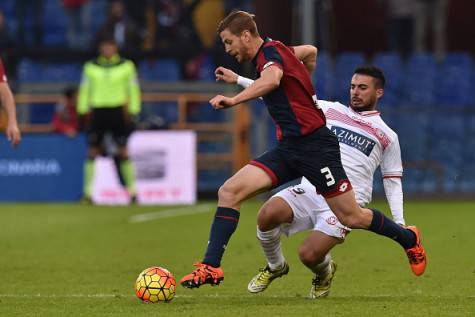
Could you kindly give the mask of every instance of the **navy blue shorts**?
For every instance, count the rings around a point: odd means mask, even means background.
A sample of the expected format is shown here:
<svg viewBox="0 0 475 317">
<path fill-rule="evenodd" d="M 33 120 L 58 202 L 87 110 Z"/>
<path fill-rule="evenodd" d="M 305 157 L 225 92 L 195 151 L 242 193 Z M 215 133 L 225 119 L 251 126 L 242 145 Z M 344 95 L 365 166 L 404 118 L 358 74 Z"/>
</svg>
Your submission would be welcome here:
<svg viewBox="0 0 475 317">
<path fill-rule="evenodd" d="M 249 163 L 262 169 L 271 177 L 273 187 L 277 187 L 289 181 L 305 176 L 317 189 L 317 193 L 327 198 L 333 197 L 346 192 L 352 189 L 351 183 L 348 179 L 341 162 L 340 150 L 338 141 L 335 135 L 325 126 L 324 126 L 305 136 L 297 137 L 290 137 L 282 139 L 275 148 L 266 152 Z"/>
</svg>

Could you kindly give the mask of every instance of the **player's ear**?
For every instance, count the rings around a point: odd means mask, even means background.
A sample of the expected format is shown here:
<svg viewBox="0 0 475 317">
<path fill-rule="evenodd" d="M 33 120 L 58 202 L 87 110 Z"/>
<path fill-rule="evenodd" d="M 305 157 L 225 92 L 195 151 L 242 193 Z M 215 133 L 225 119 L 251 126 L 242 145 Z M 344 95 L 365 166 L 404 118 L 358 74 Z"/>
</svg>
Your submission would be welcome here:
<svg viewBox="0 0 475 317">
<path fill-rule="evenodd" d="M 382 97 L 384 94 L 384 90 L 383 88 L 380 88 L 376 89 L 376 96 L 378 99 Z"/>
<path fill-rule="evenodd" d="M 251 38 L 251 34 L 249 30 L 245 30 L 241 33 L 241 37 L 246 43 L 250 42 Z"/>
</svg>

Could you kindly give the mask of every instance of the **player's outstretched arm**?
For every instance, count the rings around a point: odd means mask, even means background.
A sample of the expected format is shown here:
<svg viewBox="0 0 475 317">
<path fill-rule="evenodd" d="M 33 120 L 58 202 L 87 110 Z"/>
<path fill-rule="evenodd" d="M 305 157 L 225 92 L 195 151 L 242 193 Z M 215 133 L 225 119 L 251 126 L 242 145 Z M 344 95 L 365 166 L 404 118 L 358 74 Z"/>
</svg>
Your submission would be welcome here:
<svg viewBox="0 0 475 317">
<path fill-rule="evenodd" d="M 318 50 L 315 46 L 311 45 L 302 45 L 298 46 L 293 46 L 294 51 L 294 53 L 299 60 L 304 64 L 309 74 L 312 74 L 316 67 L 317 55 Z"/>
<path fill-rule="evenodd" d="M 237 74 L 231 70 L 221 66 L 215 70 L 216 81 L 223 81 L 230 84 L 237 84 L 244 88 L 250 87 L 249 86 L 255 81 L 246 77 L 243 77 Z"/>
<path fill-rule="evenodd" d="M 216 109 L 228 108 L 236 105 L 262 96 L 275 89 L 280 85 L 280 81 L 283 75 L 282 70 L 278 67 L 268 67 L 261 72 L 261 77 L 255 81 L 246 78 L 242 78 L 248 80 L 252 82 L 249 86 L 237 95 L 231 98 L 219 95 L 210 100 L 210 104 Z M 229 81 L 234 83 L 237 78 L 233 79 Z"/>
<path fill-rule="evenodd" d="M 7 138 L 11 143 L 14 148 L 20 143 L 21 139 L 21 135 L 20 131 L 18 127 L 16 116 L 16 108 L 14 100 L 13 95 L 7 83 L 3 82 L 4 83 L 0 83 L 0 95 L 2 104 L 5 108 L 7 115 L 7 123 L 6 134 Z"/>
</svg>

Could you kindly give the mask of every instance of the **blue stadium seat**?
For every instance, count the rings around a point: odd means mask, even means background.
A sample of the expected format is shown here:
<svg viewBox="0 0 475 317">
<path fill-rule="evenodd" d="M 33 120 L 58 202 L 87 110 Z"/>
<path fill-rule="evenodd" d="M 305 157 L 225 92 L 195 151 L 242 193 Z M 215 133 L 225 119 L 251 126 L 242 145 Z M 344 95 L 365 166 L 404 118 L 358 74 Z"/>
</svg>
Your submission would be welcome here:
<svg viewBox="0 0 475 317">
<path fill-rule="evenodd" d="M 229 116 L 232 116 L 232 111 L 227 111 L 217 110 L 213 109 L 209 102 L 201 102 L 199 103 L 195 103 L 188 105 L 188 111 L 187 115 L 188 117 L 188 121 L 193 122 L 222 122 L 226 121 Z"/>
<path fill-rule="evenodd" d="M 439 162 L 444 168 L 444 178 L 443 182 L 444 190 L 448 192 L 452 192 L 458 189 L 458 180 L 460 176 L 460 169 L 463 165 L 464 161 L 464 144 L 459 141 L 465 139 L 466 128 L 463 114 L 457 113 L 449 114 L 437 114 L 432 116 L 432 122 L 431 137 L 435 140 L 430 148 L 430 159 Z"/>
<path fill-rule="evenodd" d="M 66 37 L 66 30 L 67 18 L 63 8 L 61 6 L 59 1 L 55 0 L 45 0 L 43 8 L 43 33 L 44 31 L 43 44 L 46 46 L 61 46 L 67 44 Z"/>
<path fill-rule="evenodd" d="M 408 168 L 404 167 L 403 178 L 402 180 L 404 193 L 415 193 L 420 192 L 422 187 L 423 181 L 423 177 L 424 173 L 422 170 L 414 168 Z"/>
<path fill-rule="evenodd" d="M 205 81 L 215 81 L 215 77 L 214 72 L 216 68 L 216 67 L 213 61 L 210 56 L 205 56 L 200 66 L 198 77 L 198 80 Z"/>
<path fill-rule="evenodd" d="M 43 75 L 42 68 L 40 65 L 29 59 L 22 59 L 19 63 L 17 67 L 17 70 L 18 74 L 17 74 L 19 82 L 35 82 L 42 81 L 43 79 Z"/>
<path fill-rule="evenodd" d="M 161 60 L 149 60 L 140 62 L 139 67 L 139 76 L 145 80 L 154 81 L 177 81 L 181 80 L 181 76 L 180 67 L 178 63 L 175 59 L 163 59 Z"/>
<path fill-rule="evenodd" d="M 446 58 L 441 64 L 437 78 L 437 87 L 436 91 L 437 103 L 448 106 L 462 106 L 471 105 L 475 96 L 473 92 L 475 83 L 475 70 L 474 63 L 471 57 L 468 53 L 449 53 Z"/>
<path fill-rule="evenodd" d="M 35 124 L 47 124 L 51 122 L 55 112 L 56 106 L 55 104 L 32 104 L 30 108 L 29 115 L 30 115 L 29 122 Z"/>
<path fill-rule="evenodd" d="M 373 59 L 373 64 L 381 68 L 384 72 L 386 79 L 386 83 L 385 92 L 380 102 L 381 106 L 382 105 L 396 106 L 401 105 L 402 101 L 403 93 L 403 87 L 405 71 L 405 66 L 399 54 L 394 52 L 376 53 Z"/>
<path fill-rule="evenodd" d="M 404 88 L 404 99 L 406 104 L 413 106 L 432 106 L 435 101 L 435 82 L 437 74 L 437 65 L 433 55 L 425 54 L 413 54 L 409 59 L 407 66 L 406 78 Z"/>
<path fill-rule="evenodd" d="M 334 100 L 334 81 L 333 64 L 331 56 L 326 52 L 319 52 L 317 58 L 317 66 L 312 78 L 314 83 L 317 96 L 318 99 L 327 100 Z"/>
<path fill-rule="evenodd" d="M 232 174 L 231 168 L 227 169 L 223 169 L 217 170 L 218 169 L 208 170 L 198 170 L 198 190 L 206 192 L 217 192 L 218 188 L 224 183 L 228 176 Z"/>
<path fill-rule="evenodd" d="M 344 104 L 349 104 L 349 99 L 350 81 L 356 67 L 366 63 L 366 60 L 363 54 L 359 52 L 345 52 L 347 53 L 342 53 L 337 57 L 335 65 L 335 96 L 336 100 Z"/>
<path fill-rule="evenodd" d="M 411 113 L 411 115 L 407 115 L 406 113 L 400 113 L 397 127 L 393 127 L 393 130 L 398 133 L 402 154 L 403 161 L 422 161 L 428 159 L 428 147 L 430 142 L 429 138 L 430 116 L 426 113 Z"/>
</svg>

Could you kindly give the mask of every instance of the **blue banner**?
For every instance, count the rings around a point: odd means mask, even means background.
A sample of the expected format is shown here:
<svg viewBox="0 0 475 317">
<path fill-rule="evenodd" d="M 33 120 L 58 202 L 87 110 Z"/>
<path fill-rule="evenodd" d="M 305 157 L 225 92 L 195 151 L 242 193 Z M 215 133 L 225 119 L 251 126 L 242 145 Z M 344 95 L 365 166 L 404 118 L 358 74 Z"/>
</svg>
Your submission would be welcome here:
<svg viewBox="0 0 475 317">
<path fill-rule="evenodd" d="M 82 192 L 83 165 L 87 149 L 84 135 L 80 135 L 74 138 L 55 134 L 24 134 L 18 148 L 14 150 L 4 136 L 0 137 L 0 201 L 74 201 L 79 199 Z"/>
</svg>

